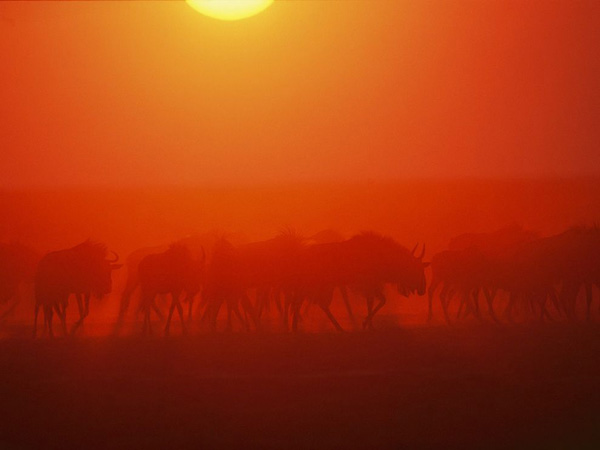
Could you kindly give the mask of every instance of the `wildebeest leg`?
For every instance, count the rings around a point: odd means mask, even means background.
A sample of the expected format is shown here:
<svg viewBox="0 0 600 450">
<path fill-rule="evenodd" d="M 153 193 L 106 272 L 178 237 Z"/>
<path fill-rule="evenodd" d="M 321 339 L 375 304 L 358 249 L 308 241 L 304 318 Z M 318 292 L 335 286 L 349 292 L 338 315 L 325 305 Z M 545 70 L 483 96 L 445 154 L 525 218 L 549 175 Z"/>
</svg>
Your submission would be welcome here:
<svg viewBox="0 0 600 450">
<path fill-rule="evenodd" d="M 473 314 L 477 319 L 481 319 L 479 311 L 479 305 L 478 301 L 479 293 L 479 288 L 475 288 L 472 292 L 466 287 L 462 292 L 461 298 L 461 302 L 457 316 L 457 320 L 460 316 L 461 310 L 465 307 L 465 311 L 464 316 L 465 318 L 469 316 L 469 314 Z"/>
<path fill-rule="evenodd" d="M 295 323 L 296 324 L 292 323 L 292 330 L 297 332 L 297 325 L 300 319 L 301 311 L 301 306 L 306 297 L 306 293 L 301 293 L 297 291 L 289 291 L 285 293 L 284 302 L 284 326 L 286 331 L 290 330 L 289 325 L 290 316 Z M 294 326 L 296 327 L 294 330 Z"/>
<path fill-rule="evenodd" d="M 428 290 L 428 312 L 427 321 L 431 321 L 433 318 L 433 300 L 434 294 L 439 285 L 441 281 L 437 278 L 433 280 Z"/>
<path fill-rule="evenodd" d="M 187 330 L 186 323 L 184 317 L 183 311 L 183 307 L 180 301 L 178 300 L 176 306 L 181 320 L 182 332 L 185 336 L 187 334 Z"/>
<path fill-rule="evenodd" d="M 371 328 L 373 327 L 372 322 L 372 320 L 376 313 L 385 305 L 386 301 L 385 295 L 381 292 L 377 292 L 376 296 L 379 300 L 379 302 L 372 311 L 367 320 Z"/>
<path fill-rule="evenodd" d="M 324 311 L 327 316 L 336 329 L 338 331 L 343 332 L 344 330 L 340 325 L 331 312 L 329 307 L 330 301 L 328 301 L 324 295 L 320 300 L 319 303 L 320 308 Z"/>
<path fill-rule="evenodd" d="M 440 302 L 447 324 L 450 324 L 451 322 L 448 310 L 448 304 L 449 300 L 448 295 L 449 291 L 449 287 L 445 282 L 442 289 L 442 290 L 440 294 Z"/>
<path fill-rule="evenodd" d="M 189 304 L 188 305 L 188 309 L 187 322 L 190 323 L 192 319 L 193 306 L 195 299 L 195 295 L 189 295 L 188 293 L 188 300 Z"/>
<path fill-rule="evenodd" d="M 494 322 L 499 323 L 499 320 L 496 315 L 493 306 L 494 297 L 495 298 L 497 293 L 497 289 L 491 289 L 483 288 L 483 292 L 486 299 L 488 305 L 488 309 L 490 316 L 494 321 Z"/>
<path fill-rule="evenodd" d="M 473 290 L 472 295 L 472 299 L 473 305 L 472 309 L 473 313 L 478 320 L 481 320 L 481 317 L 479 305 L 479 287 L 478 287 Z M 471 293 L 467 291 L 467 301 L 469 305 L 471 301 Z"/>
<path fill-rule="evenodd" d="M 49 337 L 54 337 L 52 326 L 53 306 L 51 305 L 44 305 L 44 311 L 45 321 L 47 325 L 48 329 Z"/>
<path fill-rule="evenodd" d="M 170 327 L 173 313 L 176 307 L 181 308 L 181 305 L 177 306 L 179 303 L 180 292 L 178 291 L 174 291 L 170 293 L 172 297 L 168 315 L 165 327 L 165 335 L 168 335 L 170 331 Z M 181 318 L 183 322 L 183 317 L 181 317 Z"/>
<path fill-rule="evenodd" d="M 166 320 L 162 312 L 156 303 L 155 299 L 153 299 L 151 303 L 151 306 L 159 318 L 160 321 Z"/>
<path fill-rule="evenodd" d="M 83 297 L 83 294 L 76 294 L 76 298 L 80 317 L 73 326 L 70 334 L 74 334 L 83 321 L 85 316 L 85 309 Z"/>
<path fill-rule="evenodd" d="M 236 302 L 232 305 L 232 309 L 236 317 L 237 317 L 241 324 L 247 330 L 245 331 L 250 331 L 249 321 L 244 319 L 239 308 L 239 304 Z"/>
<path fill-rule="evenodd" d="M 248 313 L 253 322 L 256 329 L 260 328 L 259 327 L 259 320 L 256 312 L 246 292 L 241 295 L 240 302 L 242 307 L 244 311 Z M 249 324 L 248 320 L 243 321 L 246 325 L 247 330 L 249 330 Z M 239 312 L 239 307 L 238 310 Z"/>
<path fill-rule="evenodd" d="M 339 286 L 339 289 L 345 306 L 348 313 L 348 315 L 354 327 L 356 328 L 356 320 L 353 313 L 349 299 L 348 292 L 346 286 Z"/>
<path fill-rule="evenodd" d="M 210 328 L 213 332 L 217 331 L 217 321 L 220 309 L 223 303 L 223 299 L 213 299 L 207 300 L 207 306 L 205 310 L 201 321 L 208 320 Z"/>
<path fill-rule="evenodd" d="M 210 323 L 211 319 L 211 312 L 214 305 L 214 301 L 208 301 L 208 298 L 205 296 L 203 296 L 201 303 L 206 303 L 206 305 L 204 310 L 201 316 L 200 321 L 201 324 L 206 322 Z"/>
<path fill-rule="evenodd" d="M 546 316 L 550 319 L 552 318 L 548 313 L 545 306 L 547 301 L 547 291 L 540 291 L 542 292 L 537 292 L 531 297 L 532 310 L 534 313 L 533 309 L 534 303 L 540 308 L 539 315 L 539 319 L 541 323 L 544 323 L 544 319 Z"/>
<path fill-rule="evenodd" d="M 217 321 L 220 310 L 222 305 L 223 305 L 223 301 L 217 301 L 219 302 L 215 303 L 213 308 L 212 309 L 210 317 L 211 325 L 212 330 L 215 331 L 217 330 Z"/>
<path fill-rule="evenodd" d="M 58 315 L 62 325 L 64 336 L 68 335 L 66 320 L 66 311 L 67 305 L 66 303 L 58 302 L 58 303 L 54 305 L 54 307 Z"/>
</svg>

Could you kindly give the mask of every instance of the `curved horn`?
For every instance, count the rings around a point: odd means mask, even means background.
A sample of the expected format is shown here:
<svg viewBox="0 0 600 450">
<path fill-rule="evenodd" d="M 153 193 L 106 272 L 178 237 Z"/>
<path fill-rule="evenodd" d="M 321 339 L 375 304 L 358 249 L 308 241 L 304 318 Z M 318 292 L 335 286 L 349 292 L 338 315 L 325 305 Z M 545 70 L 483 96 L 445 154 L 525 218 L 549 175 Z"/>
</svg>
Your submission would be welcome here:
<svg viewBox="0 0 600 450">
<path fill-rule="evenodd" d="M 119 256 L 116 252 L 112 251 L 109 253 L 112 253 L 114 255 L 114 259 L 111 260 L 109 259 L 106 260 L 110 263 L 115 263 L 119 260 Z"/>
<path fill-rule="evenodd" d="M 420 260 L 422 260 L 424 256 L 425 252 L 425 244 L 423 244 L 422 252 L 421 253 L 419 257 L 417 258 Z"/>
<path fill-rule="evenodd" d="M 417 243 L 414 247 L 411 252 L 411 253 L 414 257 L 415 251 L 416 251 L 419 244 Z"/>
</svg>

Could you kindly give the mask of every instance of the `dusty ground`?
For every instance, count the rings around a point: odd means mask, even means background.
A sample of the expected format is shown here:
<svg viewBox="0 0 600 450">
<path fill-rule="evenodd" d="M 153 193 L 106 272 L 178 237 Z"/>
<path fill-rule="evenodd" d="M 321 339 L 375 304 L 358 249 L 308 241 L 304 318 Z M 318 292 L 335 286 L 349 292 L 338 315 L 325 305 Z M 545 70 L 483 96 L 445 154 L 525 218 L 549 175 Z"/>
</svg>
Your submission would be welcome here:
<svg viewBox="0 0 600 450">
<path fill-rule="evenodd" d="M 53 341 L 18 338 L 0 340 L 0 448 L 204 448 L 208 447 L 267 448 L 597 448 L 600 443 L 600 326 L 536 325 L 500 328 L 484 326 L 393 329 L 368 333 L 286 335 L 282 334 L 224 334 L 165 339 L 117 338 L 60 338 Z"/>
</svg>

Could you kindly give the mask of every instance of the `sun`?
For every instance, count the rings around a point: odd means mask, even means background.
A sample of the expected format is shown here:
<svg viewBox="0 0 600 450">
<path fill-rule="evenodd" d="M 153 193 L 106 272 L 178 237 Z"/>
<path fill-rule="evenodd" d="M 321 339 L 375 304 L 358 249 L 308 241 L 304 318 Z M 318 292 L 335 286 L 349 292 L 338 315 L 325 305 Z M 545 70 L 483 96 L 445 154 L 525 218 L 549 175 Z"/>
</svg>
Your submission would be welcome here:
<svg viewBox="0 0 600 450">
<path fill-rule="evenodd" d="M 222 20 L 232 21 L 246 18 L 257 14 L 264 10 L 272 4 L 274 0 L 186 0 L 190 6 L 199 12 L 207 16 Z"/>
</svg>

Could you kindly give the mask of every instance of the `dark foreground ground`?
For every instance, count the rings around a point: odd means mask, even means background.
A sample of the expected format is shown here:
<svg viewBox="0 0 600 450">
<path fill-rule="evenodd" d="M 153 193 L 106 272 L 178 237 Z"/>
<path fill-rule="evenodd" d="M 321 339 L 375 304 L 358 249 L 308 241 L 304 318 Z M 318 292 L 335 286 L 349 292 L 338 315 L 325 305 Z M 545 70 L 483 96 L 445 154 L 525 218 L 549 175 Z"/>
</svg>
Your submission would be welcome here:
<svg viewBox="0 0 600 450">
<path fill-rule="evenodd" d="M 88 338 L 45 340 L 12 339 L 0 341 L 0 448 L 205 448 L 209 447 L 272 448 L 600 448 L 600 326 L 553 326 L 492 327 L 394 329 L 369 333 L 282 335 L 235 334 L 164 339 L 118 338 Z"/>
</svg>

